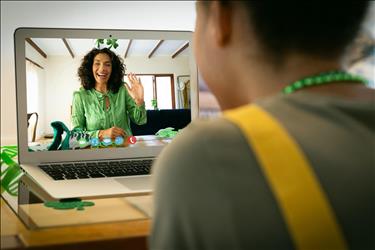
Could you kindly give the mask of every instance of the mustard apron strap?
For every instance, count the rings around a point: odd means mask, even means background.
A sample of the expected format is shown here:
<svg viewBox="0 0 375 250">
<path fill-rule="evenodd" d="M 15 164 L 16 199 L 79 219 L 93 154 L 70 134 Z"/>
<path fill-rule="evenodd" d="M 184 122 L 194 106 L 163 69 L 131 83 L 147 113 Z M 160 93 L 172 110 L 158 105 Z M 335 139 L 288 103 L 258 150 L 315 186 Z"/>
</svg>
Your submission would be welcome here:
<svg viewBox="0 0 375 250">
<path fill-rule="evenodd" d="M 297 249 L 347 249 L 347 245 L 340 227 L 336 220 L 334 212 L 323 190 L 308 161 L 294 140 L 290 137 L 288 133 L 279 122 L 261 108 L 255 105 L 248 106 L 225 112 L 224 117 L 234 123 L 240 128 L 254 152 L 260 164 L 261 168 L 281 210 L 283 216 L 292 239 Z"/>
</svg>

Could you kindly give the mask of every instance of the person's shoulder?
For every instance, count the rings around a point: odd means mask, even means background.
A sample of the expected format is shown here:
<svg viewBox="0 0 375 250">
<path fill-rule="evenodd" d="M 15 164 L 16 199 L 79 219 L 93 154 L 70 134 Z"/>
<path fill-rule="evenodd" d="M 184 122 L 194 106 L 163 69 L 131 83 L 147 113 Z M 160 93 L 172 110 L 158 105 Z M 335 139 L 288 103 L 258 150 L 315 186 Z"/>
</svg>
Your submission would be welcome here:
<svg viewBox="0 0 375 250">
<path fill-rule="evenodd" d="M 126 89 L 124 85 L 126 83 L 122 83 L 119 88 L 118 91 L 118 93 L 126 91 Z"/>
<path fill-rule="evenodd" d="M 213 146 L 217 147 L 221 145 L 227 144 L 231 144 L 233 141 L 233 139 L 241 135 L 239 129 L 232 123 L 223 117 L 220 117 L 209 120 L 203 120 L 199 119 L 190 123 L 187 127 L 183 129 L 181 133 L 173 140 L 170 146 L 171 149 L 175 149 L 179 147 L 188 148 L 195 151 L 199 149 L 200 152 L 203 149 L 210 150 Z"/>
<path fill-rule="evenodd" d="M 213 144 L 217 147 L 225 144 L 227 145 L 233 143 L 233 139 L 241 135 L 240 130 L 234 124 L 223 117 L 219 117 L 209 120 L 198 120 L 194 121 L 188 126 L 184 129 L 180 136 L 176 138 L 176 144 L 187 144 L 187 146 L 200 144 L 200 147 L 207 147 L 208 150 L 212 148 Z"/>
<path fill-rule="evenodd" d="M 359 101 L 341 96 L 306 92 L 297 93 L 299 92 L 288 95 L 284 95 L 280 94 L 275 96 L 263 99 L 256 102 L 257 106 L 258 105 L 271 114 L 286 126 L 294 127 L 296 125 L 301 126 L 301 122 L 304 123 L 310 120 L 311 125 L 313 118 L 315 123 L 318 121 L 325 121 L 334 126 L 342 126 L 344 118 L 346 122 L 355 121 L 361 123 L 370 123 L 364 126 L 370 126 L 374 124 L 373 115 L 375 110 L 374 99 L 370 100 L 365 99 Z M 338 119 L 334 119 L 335 116 Z"/>
<path fill-rule="evenodd" d="M 111 93 L 114 95 L 125 95 L 127 92 L 126 87 L 125 89 L 124 84 L 121 84 L 121 85 L 116 93 Z"/>
<path fill-rule="evenodd" d="M 73 97 L 76 98 L 84 98 L 90 95 L 91 91 L 92 90 L 87 90 L 82 87 L 79 88 L 79 89 L 73 92 Z"/>
<path fill-rule="evenodd" d="M 79 89 L 74 91 L 73 94 L 75 95 L 79 95 L 86 94 L 91 91 L 89 90 L 84 89 L 86 88 L 80 87 Z"/>
<path fill-rule="evenodd" d="M 233 149 L 239 146 L 243 146 L 246 142 L 239 129 L 239 128 L 224 118 L 216 118 L 211 120 L 200 120 L 194 121 L 183 130 L 163 151 L 159 156 L 156 162 L 154 171 L 164 176 L 163 172 L 174 177 L 180 176 L 184 178 L 190 175 L 195 175 L 196 171 L 211 171 L 210 168 L 216 165 L 215 161 L 220 161 L 220 158 L 228 158 L 227 151 L 228 147 Z"/>
</svg>

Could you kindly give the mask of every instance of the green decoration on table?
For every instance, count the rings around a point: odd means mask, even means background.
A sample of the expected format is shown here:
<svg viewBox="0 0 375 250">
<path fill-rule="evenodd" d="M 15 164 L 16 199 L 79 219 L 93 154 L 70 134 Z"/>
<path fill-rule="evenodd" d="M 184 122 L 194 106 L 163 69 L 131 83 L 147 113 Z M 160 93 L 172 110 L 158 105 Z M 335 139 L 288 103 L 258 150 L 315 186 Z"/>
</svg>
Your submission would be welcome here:
<svg viewBox="0 0 375 250">
<path fill-rule="evenodd" d="M 151 105 L 154 109 L 155 110 L 159 109 L 158 108 L 157 101 L 156 99 L 152 99 L 151 101 Z"/>
<path fill-rule="evenodd" d="M 17 156 L 18 151 L 17 150 L 17 146 L 5 146 L 1 147 L 1 194 L 5 191 L 11 195 L 13 196 L 17 196 L 18 194 L 18 184 L 19 180 L 23 174 L 22 170 L 20 168 L 19 164 L 14 161 L 13 158 Z"/>
<path fill-rule="evenodd" d="M 289 94 L 301 89 L 312 86 L 324 85 L 329 84 L 335 82 L 350 82 L 357 83 L 355 84 L 361 83 L 366 85 L 368 82 L 368 80 L 360 76 L 351 74 L 343 71 L 330 71 L 307 77 L 294 82 L 285 87 L 282 91 L 285 94 Z"/>
<path fill-rule="evenodd" d="M 48 150 L 64 150 L 69 149 L 69 143 L 70 131 L 69 129 L 63 122 L 59 121 L 50 122 L 54 132 L 53 140 L 52 143 L 48 146 Z M 66 135 L 63 141 L 62 136 L 63 135 L 65 131 Z"/>
<path fill-rule="evenodd" d="M 181 130 L 177 131 L 174 131 L 174 128 L 170 127 L 164 129 L 160 129 L 155 135 L 158 137 L 163 138 L 172 138 L 176 136 Z"/>
<path fill-rule="evenodd" d="M 44 203 L 44 206 L 53 208 L 58 210 L 62 210 L 75 209 L 75 208 L 80 211 L 84 210 L 84 207 L 88 207 L 96 205 L 95 204 L 94 202 L 88 201 L 74 200 L 76 201 L 49 201 Z"/>
<path fill-rule="evenodd" d="M 90 146 L 90 137 L 89 132 L 78 129 L 74 129 L 70 131 L 68 127 L 64 123 L 60 121 L 55 121 L 51 123 L 54 133 L 53 140 L 51 144 L 47 148 L 48 151 L 59 150 L 78 149 L 85 148 Z M 66 135 L 62 140 L 64 134 Z"/>
</svg>

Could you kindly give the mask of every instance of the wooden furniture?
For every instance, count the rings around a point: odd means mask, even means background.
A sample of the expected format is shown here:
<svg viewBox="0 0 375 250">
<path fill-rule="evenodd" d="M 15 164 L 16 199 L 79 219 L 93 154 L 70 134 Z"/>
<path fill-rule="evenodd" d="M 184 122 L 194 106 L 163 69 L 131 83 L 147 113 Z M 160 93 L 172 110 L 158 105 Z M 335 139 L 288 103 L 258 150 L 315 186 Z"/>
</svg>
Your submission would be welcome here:
<svg viewBox="0 0 375 250">
<path fill-rule="evenodd" d="M 95 206 L 87 207 L 83 211 L 73 210 L 57 210 L 45 207 L 42 201 L 53 200 L 49 195 L 24 174 L 19 181 L 17 198 L 4 192 L 1 196 L 1 240 L 1 249 L 41 249 L 45 250 L 50 249 L 56 250 L 69 249 L 131 249 L 139 250 L 148 249 L 147 240 L 150 229 L 150 219 L 152 212 L 152 195 L 90 199 L 87 200 L 94 202 Z"/>
<path fill-rule="evenodd" d="M 34 121 L 33 122 L 31 125 L 31 130 L 32 134 L 31 139 L 32 142 L 35 142 L 36 136 L 36 132 L 38 121 L 38 113 L 34 112 L 32 113 L 28 113 L 27 116 L 27 120 L 28 128 L 30 125 L 30 121 Z M 34 119 L 31 118 L 35 117 L 34 118 Z"/>
<path fill-rule="evenodd" d="M 32 220 L 37 220 L 42 227 L 31 231 L 10 208 L 5 201 L 1 197 L 1 249 L 22 249 L 26 248 L 39 249 L 52 249 L 56 250 L 61 249 L 147 249 L 147 238 L 149 234 L 150 226 L 150 220 L 147 215 L 134 207 L 123 198 L 112 198 L 93 200 L 96 204 L 95 206 L 86 208 L 87 219 L 83 215 L 86 211 L 60 210 L 46 209 L 43 204 L 20 205 L 19 212 L 23 211 Z M 116 220 L 116 213 L 119 217 L 123 217 L 123 221 Z M 65 217 L 68 226 L 63 226 Z M 132 220 L 128 220 L 127 216 L 134 216 Z M 79 223 L 74 223 L 74 215 Z M 93 224 L 82 224 L 83 222 L 88 223 L 96 222 Z M 91 214 L 96 214 L 97 218 Z M 64 212 L 67 216 L 63 216 Z M 51 217 L 54 213 L 55 217 Z"/>
</svg>

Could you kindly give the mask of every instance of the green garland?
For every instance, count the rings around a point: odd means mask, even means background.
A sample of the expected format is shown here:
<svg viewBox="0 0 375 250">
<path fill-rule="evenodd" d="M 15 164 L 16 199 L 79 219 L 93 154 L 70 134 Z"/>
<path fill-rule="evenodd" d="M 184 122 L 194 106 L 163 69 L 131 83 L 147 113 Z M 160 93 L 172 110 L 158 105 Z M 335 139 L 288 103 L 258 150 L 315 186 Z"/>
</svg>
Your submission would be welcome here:
<svg viewBox="0 0 375 250">
<path fill-rule="evenodd" d="M 17 156 L 18 150 L 17 151 L 17 146 L 5 146 L 1 147 L 1 194 L 5 191 L 11 195 L 13 196 L 17 196 L 18 194 L 18 184 L 19 180 L 23 174 L 22 170 L 20 168 L 19 164 L 14 161 L 13 158 Z"/>
<path fill-rule="evenodd" d="M 294 82 L 285 87 L 282 91 L 285 94 L 289 94 L 293 93 L 298 90 L 309 87 L 314 86 L 324 85 L 337 82 L 345 82 L 358 84 L 358 83 L 367 85 L 368 80 L 361 76 L 352 74 L 344 71 L 328 71 L 330 72 L 325 72 L 315 75 L 309 76 Z"/>
</svg>

